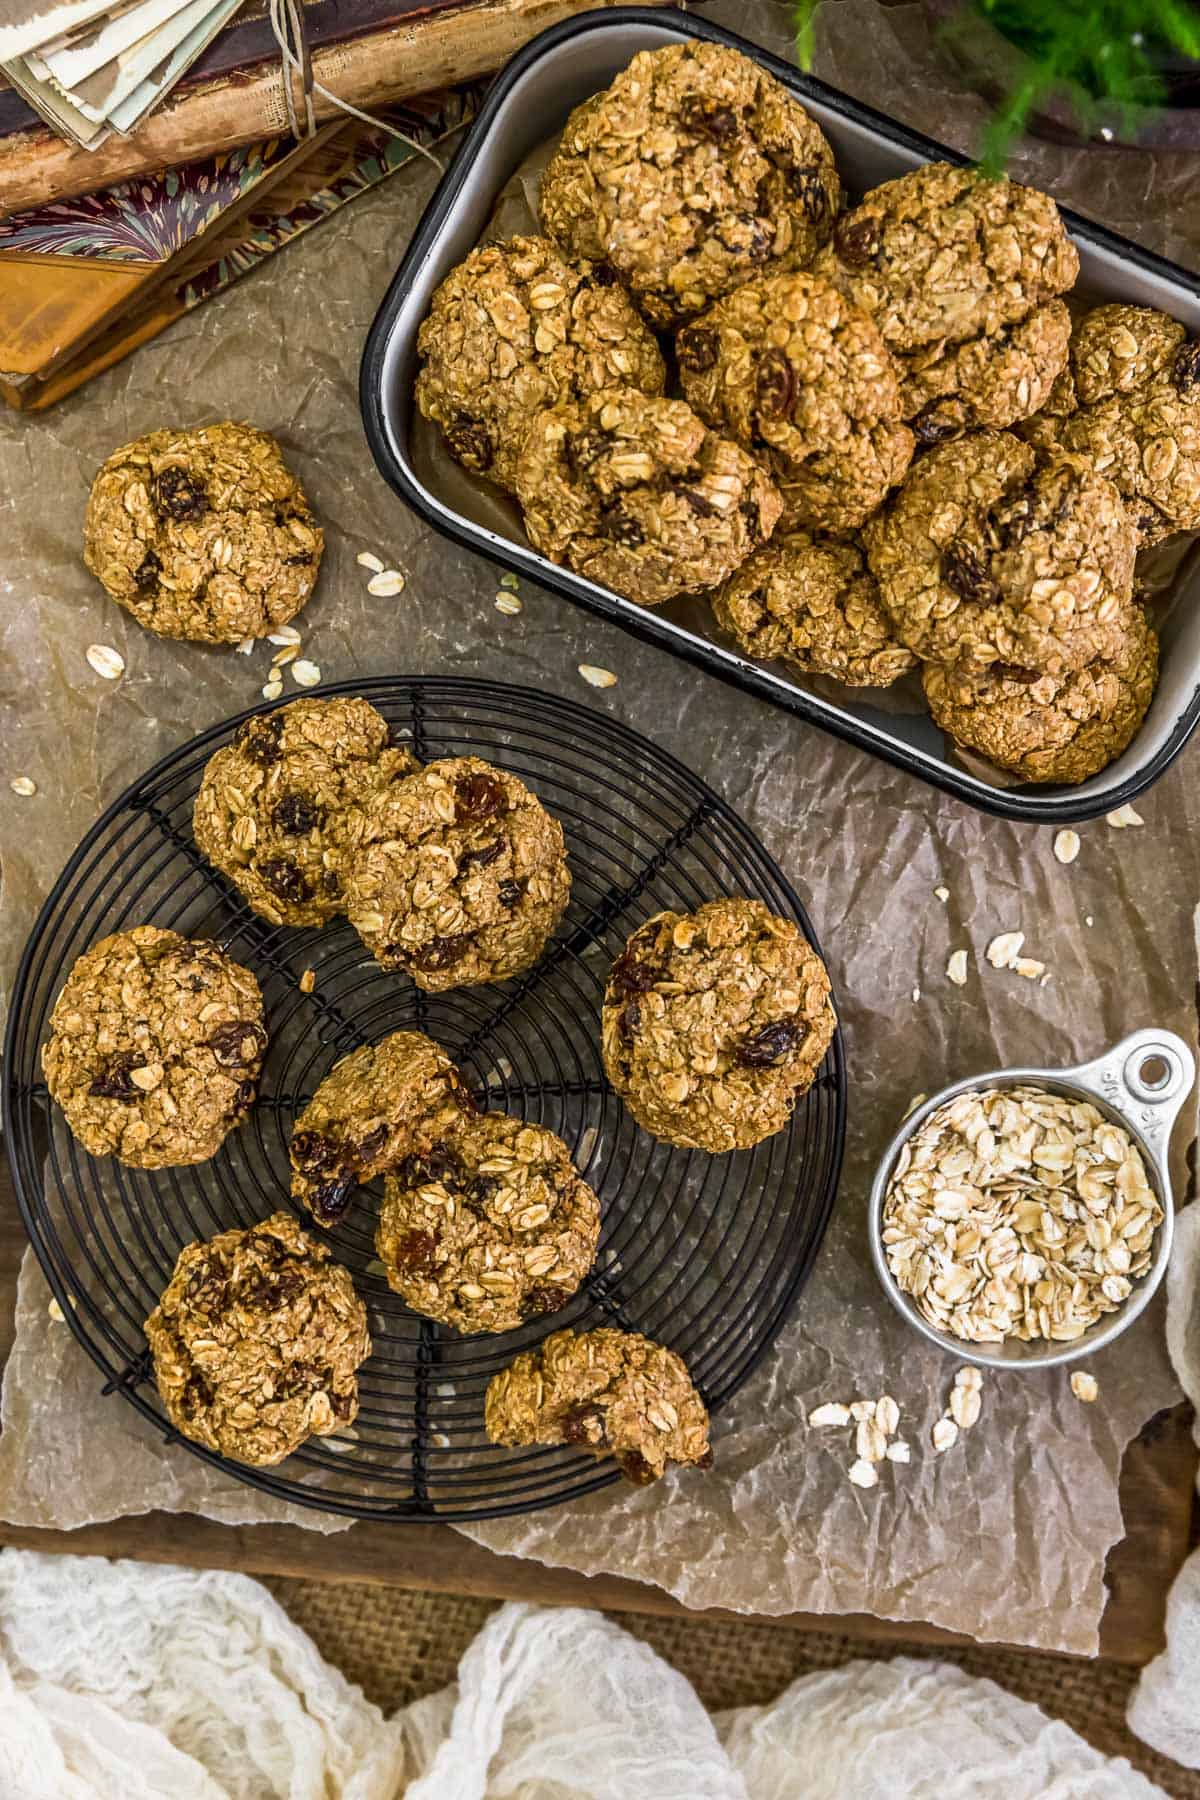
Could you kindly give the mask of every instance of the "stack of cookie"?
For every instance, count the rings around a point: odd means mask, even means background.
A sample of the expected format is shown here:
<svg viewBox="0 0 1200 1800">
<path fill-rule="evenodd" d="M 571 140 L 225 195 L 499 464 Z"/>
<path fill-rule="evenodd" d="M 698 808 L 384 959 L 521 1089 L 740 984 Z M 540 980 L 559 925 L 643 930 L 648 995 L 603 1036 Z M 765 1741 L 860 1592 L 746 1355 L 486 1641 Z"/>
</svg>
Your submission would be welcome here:
<svg viewBox="0 0 1200 1800">
<path fill-rule="evenodd" d="M 1158 669 L 1155 633 L 1133 594 L 1135 553 L 1177 531 L 1200 530 L 1200 349 L 1177 323 L 1150 309 L 1106 305 L 1073 324 L 1064 298 L 1078 277 L 1078 257 L 1051 198 L 1015 183 L 935 162 L 880 186 L 847 211 L 830 144 L 800 104 L 755 62 L 730 49 L 697 41 L 646 52 L 572 115 L 540 185 L 540 236 L 479 249 L 442 284 L 421 331 L 417 402 L 462 464 L 518 498 L 530 541 L 551 558 L 645 606 L 709 590 L 717 624 L 746 653 L 854 687 L 886 687 L 919 666 L 934 719 L 958 742 L 1023 781 L 1079 782 L 1127 746 L 1149 706 Z"/>
</svg>

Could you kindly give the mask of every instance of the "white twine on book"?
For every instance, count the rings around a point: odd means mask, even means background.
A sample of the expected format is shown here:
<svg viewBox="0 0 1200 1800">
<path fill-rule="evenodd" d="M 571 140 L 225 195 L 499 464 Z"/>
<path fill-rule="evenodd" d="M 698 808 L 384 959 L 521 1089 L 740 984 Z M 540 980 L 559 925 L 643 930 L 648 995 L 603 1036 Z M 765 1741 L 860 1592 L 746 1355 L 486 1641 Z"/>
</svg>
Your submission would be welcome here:
<svg viewBox="0 0 1200 1800">
<path fill-rule="evenodd" d="M 295 138 L 310 137 L 318 130 L 313 97 L 318 96 L 342 112 L 378 129 L 405 143 L 425 157 L 442 173 L 443 164 L 431 150 L 387 120 L 359 109 L 315 80 L 301 0 L 269 0 L 269 21 L 280 51 L 284 96 L 289 130 Z M 302 112 L 297 109 L 294 83 L 298 78 L 303 102 Z"/>
</svg>

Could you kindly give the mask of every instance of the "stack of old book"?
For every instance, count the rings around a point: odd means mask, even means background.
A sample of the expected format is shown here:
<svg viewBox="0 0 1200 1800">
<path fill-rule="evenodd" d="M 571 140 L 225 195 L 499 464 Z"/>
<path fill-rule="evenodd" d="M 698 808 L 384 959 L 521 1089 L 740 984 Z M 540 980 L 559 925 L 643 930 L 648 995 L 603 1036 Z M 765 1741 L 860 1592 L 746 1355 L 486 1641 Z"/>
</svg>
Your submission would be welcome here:
<svg viewBox="0 0 1200 1800">
<path fill-rule="evenodd" d="M 477 77 L 497 67 L 535 31 L 597 0 L 304 0 L 305 38 L 314 84 L 395 125 L 398 136 L 341 113 L 314 89 L 317 128 L 307 139 L 290 137 L 279 47 L 261 1 L 191 0 L 190 6 L 160 4 L 152 33 L 188 14 L 195 35 L 179 39 L 152 69 L 127 45 L 129 66 L 115 72 L 112 58 L 80 74 L 88 60 L 111 49 L 132 14 L 140 26 L 153 16 L 154 0 L 0 0 L 0 395 L 27 411 L 49 406 L 460 126 L 478 103 Z M 106 108 L 102 122 L 79 115 L 72 131 L 45 96 Z M 150 111 L 141 111 L 146 83 L 156 88 Z M 88 84 L 97 67 L 109 85 Z M 78 118 L 98 125 L 89 140 Z"/>
</svg>

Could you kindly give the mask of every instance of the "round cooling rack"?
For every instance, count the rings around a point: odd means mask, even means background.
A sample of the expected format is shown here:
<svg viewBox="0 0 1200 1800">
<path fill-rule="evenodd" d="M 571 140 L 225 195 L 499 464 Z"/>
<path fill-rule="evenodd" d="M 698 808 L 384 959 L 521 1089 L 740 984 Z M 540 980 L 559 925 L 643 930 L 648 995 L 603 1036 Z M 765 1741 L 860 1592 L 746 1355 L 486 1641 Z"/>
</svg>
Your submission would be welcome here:
<svg viewBox="0 0 1200 1800">
<path fill-rule="evenodd" d="M 751 1151 L 716 1157 L 666 1147 L 636 1127 L 605 1080 L 600 1053 L 600 1009 L 606 971 L 631 931 L 651 915 L 731 893 L 756 897 L 815 937 L 796 893 L 746 826 L 697 776 L 643 738 L 595 711 L 531 690 L 467 679 L 390 678 L 320 688 L 317 695 L 362 694 L 423 759 L 473 754 L 516 773 L 563 824 L 573 878 L 571 905 L 540 963 L 512 982 L 428 996 L 373 962 L 346 921 L 314 931 L 272 926 L 257 917 L 195 849 L 190 816 L 205 764 L 249 713 L 218 726 L 166 757 L 111 806 L 76 851 L 45 904 L 18 971 L 7 1038 L 4 1119 L 23 1222 L 67 1322 L 105 1375 L 104 1393 L 118 1392 L 171 1440 L 255 1488 L 294 1503 L 362 1519 L 465 1521 L 559 1504 L 615 1480 L 616 1469 L 575 1447 L 503 1449 L 483 1435 L 483 1397 L 490 1377 L 553 1329 L 617 1325 L 663 1342 L 682 1354 L 710 1410 L 719 1408 L 741 1386 L 772 1343 L 815 1259 L 834 1201 L 844 1139 L 845 1075 L 840 1036 L 785 1130 Z M 159 1402 L 142 1328 L 186 1243 L 290 1208 L 288 1145 L 292 1121 L 338 1058 L 404 1026 L 429 1032 L 460 1065 L 482 1104 L 534 1120 L 561 1134 L 602 1203 L 603 1225 L 596 1267 L 561 1313 L 504 1335 L 464 1337 L 413 1314 L 387 1286 L 372 1244 L 379 1193 L 363 1189 L 325 1241 L 351 1273 L 369 1311 L 373 1353 L 360 1372 L 360 1411 L 352 1429 L 312 1440 L 273 1470 L 227 1463 L 172 1431 Z M 148 1172 L 86 1155 L 49 1101 L 39 1062 L 50 1010 L 71 963 L 100 937 L 144 922 L 214 939 L 259 977 L 271 1036 L 255 1108 L 211 1162 Z M 306 969 L 316 974 L 311 994 L 298 985 Z"/>
</svg>

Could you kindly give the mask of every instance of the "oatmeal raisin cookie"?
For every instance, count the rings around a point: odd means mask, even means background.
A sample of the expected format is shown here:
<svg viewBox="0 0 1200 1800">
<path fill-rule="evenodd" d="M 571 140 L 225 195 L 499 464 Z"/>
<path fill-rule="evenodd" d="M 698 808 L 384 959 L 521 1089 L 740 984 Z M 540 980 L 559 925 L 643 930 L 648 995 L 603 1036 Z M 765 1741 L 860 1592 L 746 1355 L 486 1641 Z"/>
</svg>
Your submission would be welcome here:
<svg viewBox="0 0 1200 1800">
<path fill-rule="evenodd" d="M 938 446 L 919 459 L 889 506 L 863 529 L 869 561 L 898 638 L 924 660 L 984 667 L 998 661 L 1052 675 L 1119 656 L 1130 627 L 1135 546 L 1132 523 L 1113 484 L 1075 460 L 1041 454 L 1011 434 L 982 432 Z"/>
<path fill-rule="evenodd" d="M 855 527 L 877 510 L 890 488 L 902 479 L 912 455 L 913 436 L 901 421 L 901 398 L 896 366 L 872 321 L 827 282 L 801 271 L 749 281 L 678 333 L 677 354 L 684 395 L 705 422 L 765 458 L 784 498 L 783 524 L 843 530 Z"/>
<path fill-rule="evenodd" d="M 210 1159 L 250 1108 L 267 1041 L 261 992 L 253 974 L 230 959 L 216 943 L 142 925 L 102 939 L 75 962 L 53 1008 L 42 1061 L 50 1093 L 62 1109 L 73 1134 L 90 1153 L 147 1169 L 195 1164 Z"/>
<path fill-rule="evenodd" d="M 233 1229 L 183 1248 L 167 1288 L 145 1326 L 159 1392 L 172 1425 L 186 1437 L 212 1451 L 252 1467 L 278 1464 L 312 1435 L 330 1435 L 351 1424 L 358 1411 L 357 1370 L 371 1352 L 366 1315 L 347 1270 L 332 1262 L 327 1249 L 305 1234 L 290 1214 L 278 1213 L 247 1230 Z"/>
<path fill-rule="evenodd" d="M 599 1200 L 574 1167 L 565 1143 L 548 1129 L 495 1112 L 456 1119 L 429 1151 L 410 1153 L 387 1178 L 376 1243 L 390 1285 L 415 1311 L 467 1333 L 502 1332 L 559 1310 L 579 1286 L 594 1262 L 600 1223 Z"/>
<path fill-rule="evenodd" d="M 810 1087 L 837 1028 L 828 977 L 821 959 L 792 922 L 772 915 L 760 901 L 725 897 L 706 903 L 690 916 L 665 911 L 638 927 L 609 973 L 602 1011 L 602 1044 L 606 1072 L 640 1126 L 666 1142 L 716 1153 L 751 1146 L 785 1127 L 798 1097 Z"/>
<path fill-rule="evenodd" d="M 1067 365 L 1071 326 L 1069 311 L 1063 302 L 1053 298 L 1016 323 L 957 343 L 937 343 L 897 357 L 902 376 L 901 409 L 921 447 L 927 447 L 979 427 L 1004 428 L 1031 417 L 1047 404 Z"/>
<path fill-rule="evenodd" d="M 806 673 L 826 676 L 852 686 L 887 687 L 917 665 L 915 656 L 895 638 L 858 540 L 797 531 L 776 535 L 729 579 L 713 598 L 714 617 L 746 654 L 764 660 L 783 659 Z"/>
<path fill-rule="evenodd" d="M 115 451 L 96 475 L 86 511 L 84 560 L 112 597 L 148 629 L 162 636 L 216 644 L 262 637 L 291 619 L 303 606 L 316 583 L 324 536 L 273 438 L 245 424 L 226 422 L 190 430 L 158 430 Z"/>
<path fill-rule="evenodd" d="M 290 1147 L 293 1195 L 322 1226 L 338 1222 L 348 1206 L 355 1188 L 389 1169 L 411 1152 L 427 1150 L 464 1111 L 474 1111 L 474 1102 L 455 1065 L 441 1047 L 420 1031 L 398 1031 L 373 1044 L 363 1045 L 335 1064 L 295 1122 Z"/>
<path fill-rule="evenodd" d="M 542 180 L 539 209 L 542 228 L 570 256 L 610 263 L 653 325 L 669 329 L 757 273 L 805 264 L 828 237 L 842 196 L 830 144 L 802 106 L 756 62 L 724 46 L 692 42 L 639 53 L 607 90 L 574 111 Z"/>
<path fill-rule="evenodd" d="M 1180 531 L 1200 531 L 1200 339 L 1189 340 L 1183 324 L 1154 309 L 1120 305 L 1097 307 L 1076 325 L 1071 343 L 1070 378 L 1056 389 L 1050 408 L 1031 424 L 1030 437 L 1086 460 L 1113 483 L 1127 504 L 1137 532 L 1139 547 L 1148 547 Z"/>
<path fill-rule="evenodd" d="M 977 672 L 929 665 L 924 672 L 925 691 L 935 722 L 960 745 L 973 750 L 1030 783 L 1076 784 L 1099 772 L 1124 751 L 1139 728 L 1152 698 L 1157 677 L 1158 649 L 1156 637 L 1140 609 L 1134 609 L 1134 623 L 1118 658 L 1059 675 L 1047 675 L 999 663 Z"/>
<path fill-rule="evenodd" d="M 471 756 L 436 761 L 375 795 L 351 820 L 346 873 L 349 918 L 382 966 L 404 970 L 429 992 L 507 979 L 529 968 L 541 955 L 569 900 L 570 879 L 561 827 L 517 777 Z"/>
<path fill-rule="evenodd" d="M 575 405 L 550 409 L 538 416 L 526 438 L 518 472 L 518 492 L 530 541 L 550 558 L 642 605 L 657 605 L 683 592 L 716 586 L 771 534 L 781 509 L 780 495 L 764 470 L 738 445 L 709 431 L 686 403 L 611 389 Z"/>
<path fill-rule="evenodd" d="M 415 771 L 419 765 L 408 749 L 390 744 L 388 723 L 366 701 L 354 697 L 323 700 L 306 698 L 246 720 L 230 743 L 210 757 L 194 808 L 193 825 L 196 842 L 208 860 L 236 885 L 256 913 L 276 924 L 307 926 L 323 924 L 343 910 L 341 866 L 347 810 L 387 783 Z"/>
<path fill-rule="evenodd" d="M 708 1413 L 679 1355 L 639 1334 L 604 1327 L 577 1335 L 569 1331 L 554 1332 L 536 1349 L 523 1353 L 489 1383 L 485 1403 L 485 1425 L 490 1438 L 501 1445 L 575 1445 L 601 1456 L 611 1453 L 624 1476 L 637 1486 L 660 1478 L 670 1464 L 711 1467 Z"/>
<path fill-rule="evenodd" d="M 478 248 L 439 286 L 417 340 L 423 363 L 415 388 L 421 414 L 437 423 L 452 454 L 467 468 L 513 492 L 518 458 L 530 420 L 540 409 L 617 384 L 651 394 L 663 393 L 666 367 L 654 337 L 605 265 L 568 264 L 545 238 L 519 237 Z"/>
<path fill-rule="evenodd" d="M 879 186 L 839 219 L 832 241 L 821 250 L 811 267 L 872 316 L 888 346 L 904 353 L 943 342 L 954 343 L 992 333 L 1027 317 L 1042 303 L 1069 290 L 1078 275 L 1078 256 L 1051 197 L 1003 177 L 987 178 L 970 169 L 935 161 Z"/>
</svg>

